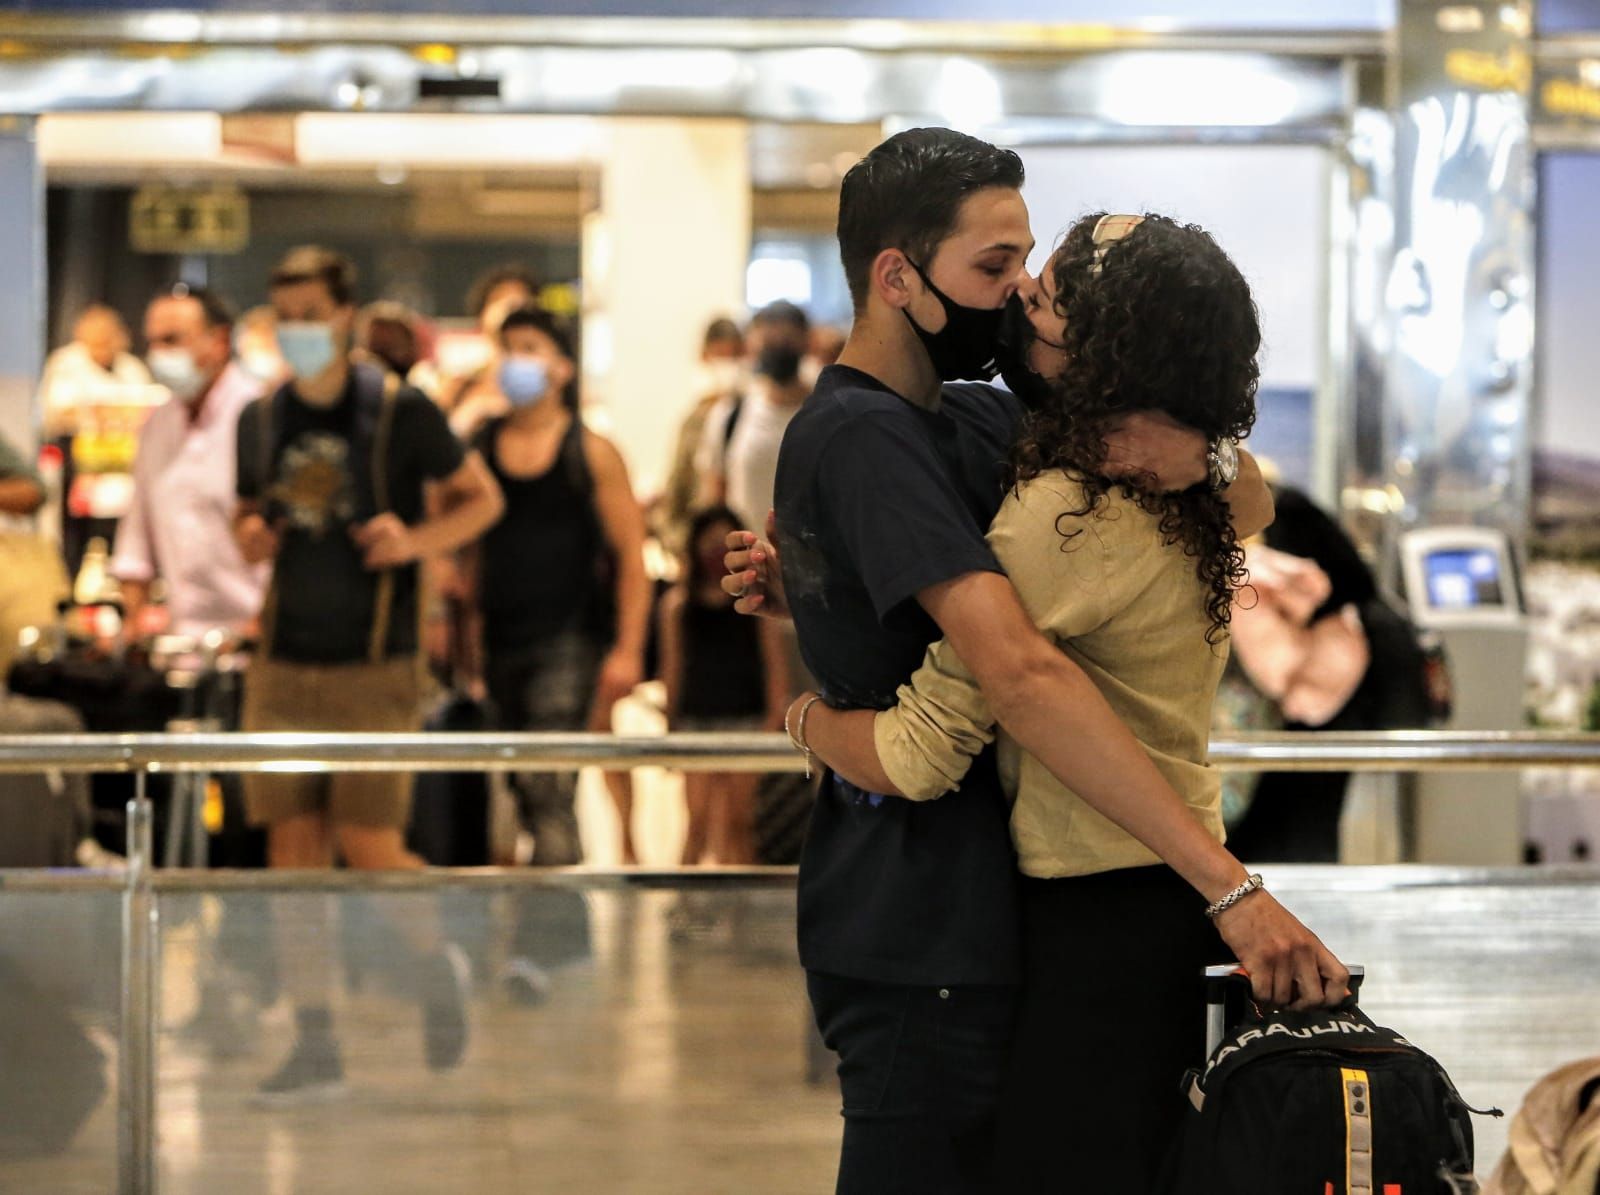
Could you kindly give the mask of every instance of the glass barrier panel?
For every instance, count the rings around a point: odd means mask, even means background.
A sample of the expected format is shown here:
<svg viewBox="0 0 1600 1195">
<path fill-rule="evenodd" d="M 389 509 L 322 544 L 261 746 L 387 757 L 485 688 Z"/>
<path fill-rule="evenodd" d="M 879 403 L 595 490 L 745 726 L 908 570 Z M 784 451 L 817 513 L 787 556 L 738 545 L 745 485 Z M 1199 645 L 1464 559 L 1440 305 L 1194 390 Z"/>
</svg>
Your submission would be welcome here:
<svg viewBox="0 0 1600 1195">
<path fill-rule="evenodd" d="M 160 1176 L 163 1195 L 210 1195 L 219 1191 L 303 1195 L 380 1189 L 388 1195 L 531 1191 L 700 1192 L 712 1178 L 719 1189 L 809 1193 L 831 1188 L 840 1121 L 830 1068 L 817 1057 L 793 941 L 793 895 L 788 890 L 579 890 L 523 886 L 400 892 L 162 894 L 165 1035 L 160 1045 Z M 467 1038 L 456 1066 L 450 995 L 458 967 L 467 984 Z M 326 1012 L 295 1014 L 295 994 Z M 453 944 L 441 962 L 441 935 Z"/>
<path fill-rule="evenodd" d="M 121 895 L 115 890 L 13 890 L 0 876 L 0 1192 L 49 1192 L 53 1195 L 103 1195 L 117 1188 L 118 1024 L 122 925 Z"/>
</svg>

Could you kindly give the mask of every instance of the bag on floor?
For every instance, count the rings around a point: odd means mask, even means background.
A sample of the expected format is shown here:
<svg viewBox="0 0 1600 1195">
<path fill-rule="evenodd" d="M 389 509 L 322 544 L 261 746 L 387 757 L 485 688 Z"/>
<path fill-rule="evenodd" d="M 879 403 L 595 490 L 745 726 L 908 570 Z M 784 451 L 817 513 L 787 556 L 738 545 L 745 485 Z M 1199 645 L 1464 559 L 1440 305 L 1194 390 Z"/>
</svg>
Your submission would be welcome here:
<svg viewBox="0 0 1600 1195">
<path fill-rule="evenodd" d="M 49 1154 L 63 1152 L 107 1094 L 106 1056 L 82 1028 L 75 1011 L 66 1005 L 59 994 L 42 990 L 28 972 L 8 957 L 0 956 L 0 1075 L 0 1156 Z"/>
<path fill-rule="evenodd" d="M 1471 1111 L 1440 1064 L 1392 1030 L 1374 1024 L 1355 1004 L 1354 996 L 1342 1007 L 1306 1013 L 1262 1013 L 1246 1000 L 1234 1029 L 1223 1034 L 1203 1070 L 1191 1072 L 1184 1082 L 1190 1106 L 1170 1171 L 1169 1195 L 1285 1195 L 1290 1192 L 1326 1195 L 1466 1195 L 1476 1191 Z"/>
<path fill-rule="evenodd" d="M 1511 1124 L 1507 1150 L 1494 1174 L 1484 1186 L 1483 1195 L 1600 1195 L 1600 1055 L 1564 1066 L 1533 1085 Z"/>
<path fill-rule="evenodd" d="M 473 868 L 490 864 L 490 779 L 484 771 L 438 772 L 417 772 L 414 782 L 412 811 L 407 833 L 407 846 L 432 866 Z M 450 694 L 426 721 L 424 730 L 442 732 L 482 732 L 492 728 L 492 720 L 481 704 L 461 694 Z"/>
</svg>

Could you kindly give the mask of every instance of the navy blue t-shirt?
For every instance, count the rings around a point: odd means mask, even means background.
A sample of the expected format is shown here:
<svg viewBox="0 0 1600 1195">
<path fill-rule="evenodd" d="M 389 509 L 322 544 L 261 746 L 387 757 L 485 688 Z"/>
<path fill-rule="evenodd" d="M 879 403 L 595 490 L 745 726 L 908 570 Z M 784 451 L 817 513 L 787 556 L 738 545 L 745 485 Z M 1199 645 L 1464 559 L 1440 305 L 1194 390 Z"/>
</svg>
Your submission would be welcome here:
<svg viewBox="0 0 1600 1195">
<path fill-rule="evenodd" d="M 775 498 L 785 588 L 805 661 L 831 706 L 887 709 L 941 632 L 915 598 L 925 588 L 974 571 L 1002 572 L 984 536 L 1003 499 L 1003 471 L 1022 411 L 1011 394 L 980 384 L 946 385 L 939 412 L 919 408 L 861 371 L 832 365 L 786 431 L 778 463 Z M 928 803 L 865 793 L 830 773 L 824 778 L 799 870 L 799 940 L 802 963 L 810 970 L 901 985 L 1013 983 L 1019 979 L 1016 870 L 1005 802 L 990 751 L 978 757 L 960 789 Z"/>
</svg>

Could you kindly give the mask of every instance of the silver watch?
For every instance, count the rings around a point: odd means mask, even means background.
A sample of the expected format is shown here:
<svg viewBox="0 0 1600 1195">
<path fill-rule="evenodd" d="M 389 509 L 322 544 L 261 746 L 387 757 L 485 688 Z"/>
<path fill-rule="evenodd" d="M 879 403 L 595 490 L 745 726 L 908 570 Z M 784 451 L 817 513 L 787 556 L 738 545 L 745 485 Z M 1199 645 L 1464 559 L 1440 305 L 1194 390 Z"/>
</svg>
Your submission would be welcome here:
<svg viewBox="0 0 1600 1195">
<path fill-rule="evenodd" d="M 1214 493 L 1221 492 L 1233 484 L 1239 472 L 1238 442 L 1230 437 L 1220 437 L 1208 441 L 1206 458 L 1208 487 Z"/>
</svg>

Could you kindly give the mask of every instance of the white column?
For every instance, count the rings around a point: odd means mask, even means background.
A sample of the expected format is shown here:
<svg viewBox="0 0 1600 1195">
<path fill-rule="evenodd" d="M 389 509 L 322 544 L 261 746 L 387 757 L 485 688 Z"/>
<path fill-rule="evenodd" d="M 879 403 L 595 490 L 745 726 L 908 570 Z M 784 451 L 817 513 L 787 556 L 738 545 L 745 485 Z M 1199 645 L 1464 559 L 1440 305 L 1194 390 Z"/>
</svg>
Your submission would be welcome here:
<svg viewBox="0 0 1600 1195">
<path fill-rule="evenodd" d="M 665 478 L 678 425 L 693 399 L 692 380 L 704 327 L 715 316 L 742 315 L 745 271 L 750 249 L 751 189 L 747 122 L 740 120 L 629 118 L 611 121 L 607 148 L 601 163 L 599 205 L 586 221 L 583 246 L 585 391 L 594 425 L 613 436 L 628 462 L 636 490 L 643 496 L 656 493 Z"/>
<path fill-rule="evenodd" d="M 38 418 L 32 403 L 42 366 L 45 319 L 43 182 L 31 118 L 0 116 L 0 210 L 8 216 L 0 227 L 0 277 L 7 281 L 0 289 L 0 432 L 30 458 L 37 445 Z"/>
</svg>

